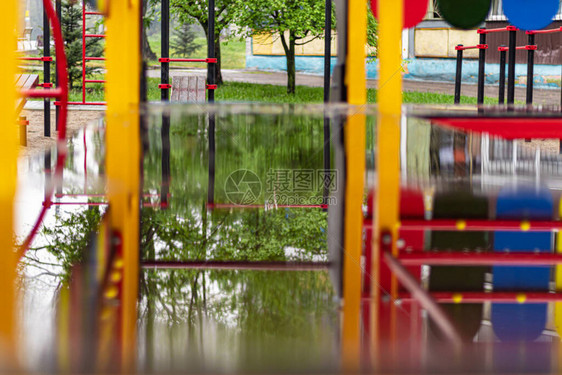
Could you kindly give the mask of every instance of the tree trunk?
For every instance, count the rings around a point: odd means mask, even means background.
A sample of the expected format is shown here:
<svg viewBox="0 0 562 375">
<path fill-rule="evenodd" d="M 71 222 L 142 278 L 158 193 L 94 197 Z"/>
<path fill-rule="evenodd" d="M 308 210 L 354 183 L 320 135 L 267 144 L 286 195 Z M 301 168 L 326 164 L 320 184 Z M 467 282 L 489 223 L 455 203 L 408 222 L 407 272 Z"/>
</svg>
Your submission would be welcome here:
<svg viewBox="0 0 562 375">
<path fill-rule="evenodd" d="M 285 53 L 286 57 L 287 73 L 287 93 L 294 95 L 296 90 L 296 75 L 295 52 L 295 45 L 296 40 L 294 32 L 290 30 L 288 44 L 284 34 L 281 34 L 281 40 Z"/>
<path fill-rule="evenodd" d="M 217 59 L 217 64 L 215 64 L 215 70 L 216 84 L 218 85 L 222 85 L 223 83 L 222 71 L 221 69 L 222 65 L 221 52 L 220 35 L 219 37 L 218 35 L 215 41 L 215 56 Z"/>
<path fill-rule="evenodd" d="M 150 26 L 143 22 L 142 30 L 143 34 L 142 36 L 143 42 L 142 50 L 143 54 L 145 60 L 155 60 L 157 59 L 157 55 L 153 52 L 148 41 L 147 30 Z M 146 16 L 146 13 L 148 9 L 148 0 L 143 0 L 143 21 Z"/>
</svg>

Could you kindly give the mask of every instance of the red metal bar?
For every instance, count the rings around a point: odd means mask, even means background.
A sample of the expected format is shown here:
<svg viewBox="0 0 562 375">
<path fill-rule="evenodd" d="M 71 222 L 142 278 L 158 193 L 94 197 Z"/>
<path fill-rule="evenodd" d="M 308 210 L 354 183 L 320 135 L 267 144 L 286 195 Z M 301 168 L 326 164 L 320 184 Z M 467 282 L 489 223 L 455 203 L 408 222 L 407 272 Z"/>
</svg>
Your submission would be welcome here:
<svg viewBox="0 0 562 375">
<path fill-rule="evenodd" d="M 59 145 L 66 142 L 66 123 L 68 112 L 68 79 L 67 60 L 64 49 L 64 41 L 62 35 L 62 29 L 55 10 L 50 0 L 43 0 L 44 9 L 50 22 L 55 48 L 55 55 L 58 63 L 56 69 L 57 71 L 59 88 L 52 90 L 36 90 L 39 91 L 59 91 L 58 97 L 61 108 L 57 126 L 59 130 L 57 134 L 57 140 Z M 36 235 L 47 212 L 48 207 L 44 205 L 41 210 L 31 230 L 18 250 L 18 254 L 20 258 L 24 256 Z M 55 166 L 55 176 L 62 176 L 66 158 L 66 147 L 57 147 L 57 158 Z M 51 202 L 55 187 L 53 183 L 45 195 L 47 203 Z"/>
<path fill-rule="evenodd" d="M 77 205 L 96 206 L 100 206 L 106 205 L 110 204 L 107 202 L 48 202 L 50 203 L 44 202 L 44 206 L 45 205 L 49 207 L 53 205 Z"/>
<path fill-rule="evenodd" d="M 211 203 L 207 203 L 207 208 L 214 209 L 235 208 L 242 209 L 246 209 L 265 208 L 265 205 L 243 205 L 229 204 Z M 276 206 L 271 205 L 271 207 L 282 208 L 320 208 L 325 209 L 329 206 L 325 204 L 321 204 L 319 205 L 274 205 Z M 269 205 L 266 207 L 270 207 Z"/>
<path fill-rule="evenodd" d="M 85 61 L 86 55 L 86 3 L 87 2 L 83 1 L 82 8 L 82 19 L 83 23 L 82 28 L 82 102 L 86 102 L 86 60 Z"/>
<path fill-rule="evenodd" d="M 528 252 L 507 252 L 503 253 L 497 252 L 482 253 L 466 252 L 433 252 L 401 253 L 398 258 L 402 264 L 406 266 L 421 265 L 444 266 L 442 265 L 463 266 L 509 265 L 540 266 L 562 264 L 562 254 L 552 253 L 537 253 L 530 251 Z"/>
<path fill-rule="evenodd" d="M 490 47 L 486 44 L 477 44 L 479 45 L 471 46 L 465 46 L 459 45 L 455 46 L 455 50 L 463 50 L 478 49 L 487 49 Z"/>
<path fill-rule="evenodd" d="M 84 37 L 87 38 L 105 38 L 106 36 L 107 35 L 99 34 L 85 34 Z"/>
<path fill-rule="evenodd" d="M 104 106 L 108 103 L 104 102 L 69 102 L 66 104 L 71 105 L 89 105 L 100 106 Z M 56 101 L 55 103 L 54 101 L 54 105 L 60 105 L 60 102 Z"/>
<path fill-rule="evenodd" d="M 94 197 L 99 198 L 106 197 L 106 194 L 59 194 L 57 193 L 56 192 L 55 197 L 59 198 L 66 197 Z"/>
<path fill-rule="evenodd" d="M 510 31 L 517 31 L 518 29 L 514 26 L 508 26 L 503 28 L 487 29 L 478 29 L 477 32 L 479 34 L 485 34 L 501 32 Z"/>
<path fill-rule="evenodd" d="M 561 27 L 557 29 L 537 30 L 526 31 L 526 34 L 544 34 L 553 33 L 562 32 L 562 27 Z"/>
<path fill-rule="evenodd" d="M 84 81 L 87 83 L 104 83 L 107 81 L 103 80 L 88 80 L 88 79 Z"/>
<path fill-rule="evenodd" d="M 528 232 L 526 231 L 535 232 L 558 231 L 562 229 L 562 221 L 532 221 L 500 220 L 455 220 L 449 219 L 427 220 L 401 220 L 400 227 L 401 230 L 424 230 L 447 231 L 494 231 L 499 230 L 501 231 Z M 372 227 L 372 219 L 366 219 L 364 223 L 366 227 Z"/>
<path fill-rule="evenodd" d="M 63 96 L 64 92 L 65 91 L 61 88 L 57 88 L 53 89 L 37 89 L 21 90 L 20 93 L 23 97 L 24 96 L 31 98 L 55 98 L 59 99 Z"/>
<path fill-rule="evenodd" d="M 95 12 L 89 11 L 84 13 L 87 15 L 103 15 L 103 13 L 99 12 Z"/>
<path fill-rule="evenodd" d="M 161 89 L 170 89 L 172 87 L 171 84 L 162 84 L 162 83 L 158 85 L 158 88 Z"/>
<path fill-rule="evenodd" d="M 516 50 L 537 50 L 537 45 L 527 45 L 523 46 L 520 46 L 516 47 Z M 504 51 L 508 51 L 509 49 L 509 47 L 505 46 L 500 46 L 499 48 L 498 46 L 498 51 L 502 52 Z"/>
<path fill-rule="evenodd" d="M 107 59 L 104 57 L 85 57 L 85 60 L 88 61 L 104 61 Z"/>
<path fill-rule="evenodd" d="M 521 304 L 528 303 L 545 303 L 558 301 L 562 301 L 562 293 L 534 292 L 455 292 L 435 292 L 430 295 L 440 303 L 481 303 L 485 302 L 504 303 L 517 303 Z M 412 302 L 416 298 L 406 293 L 400 295 L 400 300 L 403 302 Z"/>
<path fill-rule="evenodd" d="M 17 58 L 20 60 L 27 61 L 38 61 L 47 62 L 45 61 L 51 62 L 53 61 L 53 57 L 49 56 L 45 56 L 41 57 L 21 57 Z"/>
<path fill-rule="evenodd" d="M 217 58 L 194 59 L 180 58 L 159 58 L 158 62 L 162 63 L 162 62 L 166 63 L 173 62 L 193 62 L 212 63 L 217 63 Z"/>
<path fill-rule="evenodd" d="M 266 261 L 262 262 L 258 261 L 141 261 L 141 267 L 147 269 L 179 269 L 234 270 L 276 271 L 321 271 L 328 270 L 331 264 L 328 262 L 300 262 Z"/>
</svg>

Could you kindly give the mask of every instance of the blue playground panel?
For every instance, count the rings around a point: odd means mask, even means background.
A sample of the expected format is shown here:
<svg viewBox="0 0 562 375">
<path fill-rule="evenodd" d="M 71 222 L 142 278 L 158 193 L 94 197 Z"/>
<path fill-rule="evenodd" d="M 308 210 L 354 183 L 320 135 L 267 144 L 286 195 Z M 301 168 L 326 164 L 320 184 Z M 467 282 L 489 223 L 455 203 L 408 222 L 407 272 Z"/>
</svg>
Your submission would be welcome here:
<svg viewBox="0 0 562 375">
<path fill-rule="evenodd" d="M 547 303 L 539 304 L 493 304 L 491 316 L 494 332 L 500 340 L 505 342 L 522 341 L 532 341 L 538 338 L 545 327 L 547 318 Z M 553 201 L 551 193 L 545 189 L 538 190 L 529 188 L 516 190 L 512 188 L 506 188 L 501 191 L 497 199 L 496 215 L 497 219 L 538 220 L 548 220 L 552 219 Z M 548 291 L 551 272 L 551 267 L 493 266 L 493 291 Z M 494 236 L 494 251 L 502 252 L 508 249 L 513 252 L 529 251 L 552 252 L 552 232 L 517 233 L 497 231 Z"/>
<path fill-rule="evenodd" d="M 503 9 L 504 13 L 512 25 L 524 30 L 540 30 L 551 24 L 559 9 L 559 0 L 503 0 Z"/>
</svg>

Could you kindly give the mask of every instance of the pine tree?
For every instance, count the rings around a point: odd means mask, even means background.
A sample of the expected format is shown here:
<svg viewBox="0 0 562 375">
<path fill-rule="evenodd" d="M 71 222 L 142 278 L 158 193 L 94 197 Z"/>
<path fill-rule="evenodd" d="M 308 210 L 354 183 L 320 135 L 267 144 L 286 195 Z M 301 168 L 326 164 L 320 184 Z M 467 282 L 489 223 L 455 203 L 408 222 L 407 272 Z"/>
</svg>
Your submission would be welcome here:
<svg viewBox="0 0 562 375">
<path fill-rule="evenodd" d="M 72 0 L 63 0 L 62 5 L 62 17 L 61 24 L 68 66 L 69 84 L 69 89 L 81 88 L 82 66 L 82 14 L 81 5 Z M 86 41 L 86 55 L 90 57 L 99 57 L 103 55 L 103 49 L 102 40 L 98 38 L 88 38 Z M 86 75 L 90 76 L 99 70 L 99 68 L 91 66 L 91 64 L 86 64 Z"/>
<path fill-rule="evenodd" d="M 175 56 L 189 58 L 192 54 L 203 46 L 199 43 L 195 43 L 196 34 L 192 29 L 191 25 L 185 23 L 177 27 L 175 32 L 174 37 L 171 42 L 171 47 L 173 52 Z"/>
</svg>

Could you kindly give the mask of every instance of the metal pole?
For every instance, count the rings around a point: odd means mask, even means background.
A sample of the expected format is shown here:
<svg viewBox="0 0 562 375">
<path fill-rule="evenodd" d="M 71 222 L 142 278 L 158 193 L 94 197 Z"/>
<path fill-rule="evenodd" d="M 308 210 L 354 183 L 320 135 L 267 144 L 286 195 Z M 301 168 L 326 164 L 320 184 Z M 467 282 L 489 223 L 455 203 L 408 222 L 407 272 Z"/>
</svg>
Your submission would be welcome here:
<svg viewBox="0 0 562 375">
<path fill-rule="evenodd" d="M 51 54 L 50 49 L 50 25 L 48 16 L 45 9 L 43 9 L 43 15 L 44 49 L 43 53 L 44 57 L 50 57 Z M 44 137 L 50 137 L 51 135 L 50 129 L 51 125 L 50 106 L 50 98 L 44 98 Z M 44 83 L 49 84 L 51 79 L 50 76 L 50 61 L 45 60 L 43 63 L 44 75 Z M 48 85 L 43 86 L 47 87 Z"/>
<path fill-rule="evenodd" d="M 161 194 L 161 208 L 167 208 L 169 203 L 168 201 L 170 174 L 170 139 L 169 135 L 170 123 L 170 115 L 165 112 L 162 116 L 161 138 L 162 146 L 162 171 Z M 170 17 L 169 0 L 162 0 L 161 7 L 161 57 L 166 58 L 170 57 L 169 52 L 169 37 Z M 166 85 L 170 83 L 169 70 L 169 62 L 161 62 L 161 83 Z M 165 102 L 169 101 L 170 90 L 164 87 L 161 91 L 161 100 Z"/>
<path fill-rule="evenodd" d="M 456 70 L 455 85 L 454 100 L 454 104 L 460 104 L 461 90 L 462 70 L 463 50 L 458 48 L 457 53 L 457 63 Z M 460 44 L 456 47 L 461 47 L 464 45 Z"/>
<path fill-rule="evenodd" d="M 534 74 L 534 49 L 531 47 L 529 47 L 528 51 L 527 68 L 527 76 L 526 99 L 526 105 L 532 105 L 533 99 Z M 531 32 L 528 36 L 528 46 L 531 46 L 535 45 L 535 35 Z"/>
<path fill-rule="evenodd" d="M 479 48 L 479 66 L 478 77 L 477 100 L 477 104 L 484 104 L 484 96 L 485 74 L 485 68 L 486 48 Z M 481 32 L 480 37 L 480 45 L 483 46 L 486 44 L 486 34 Z"/>
<path fill-rule="evenodd" d="M 161 0 L 161 58 L 166 58 L 170 57 L 169 54 L 169 11 L 169 0 Z M 166 85 L 169 84 L 169 62 L 161 62 L 161 83 Z M 161 91 L 161 101 L 168 101 L 169 99 L 170 90 L 167 88 L 163 88 Z"/>
<path fill-rule="evenodd" d="M 500 64 L 499 83 L 499 87 L 498 104 L 505 104 L 505 90 L 506 68 L 506 61 L 507 51 L 505 50 L 500 50 Z M 503 45 L 499 47 L 506 47 Z"/>
<path fill-rule="evenodd" d="M 83 2 L 82 9 L 82 19 L 83 23 L 82 28 L 82 102 L 86 104 L 86 35 L 86 2 Z"/>
<path fill-rule="evenodd" d="M 209 154 L 208 177 L 208 203 L 214 203 L 215 175 L 215 116 L 213 112 L 209 116 Z M 208 58 L 215 58 L 215 0 L 208 0 Z M 208 76 L 207 80 L 208 85 L 215 85 L 216 81 L 216 63 L 208 63 Z M 208 89 L 208 102 L 213 104 L 215 100 L 214 89 Z"/>
<path fill-rule="evenodd" d="M 331 52 L 332 4 L 332 0 L 325 0 L 325 44 L 324 67 L 324 103 L 329 103 L 330 99 L 330 89 L 331 67 Z M 330 118 L 327 116 L 324 117 L 324 152 L 323 156 L 324 162 L 324 177 L 326 177 L 331 167 L 331 153 L 330 146 L 331 148 L 330 135 Z M 330 193 L 329 185 L 323 179 L 323 200 L 324 204 L 328 204 L 328 197 Z"/>
<path fill-rule="evenodd" d="M 57 16 L 62 26 L 62 7 L 61 0 L 56 0 L 56 10 Z M 56 129 L 58 132 L 58 125 L 60 114 L 60 106 L 56 106 Z M 55 79 L 55 81 L 58 88 L 59 83 L 59 79 L 58 74 L 56 74 Z M 55 61 L 55 71 L 59 71 L 56 68 L 58 63 L 59 62 Z"/>
<path fill-rule="evenodd" d="M 509 53 L 508 70 L 507 101 L 508 105 L 510 104 L 514 104 L 515 89 L 514 84 L 515 86 L 515 70 L 516 48 L 516 30 L 509 30 Z"/>
</svg>

